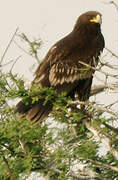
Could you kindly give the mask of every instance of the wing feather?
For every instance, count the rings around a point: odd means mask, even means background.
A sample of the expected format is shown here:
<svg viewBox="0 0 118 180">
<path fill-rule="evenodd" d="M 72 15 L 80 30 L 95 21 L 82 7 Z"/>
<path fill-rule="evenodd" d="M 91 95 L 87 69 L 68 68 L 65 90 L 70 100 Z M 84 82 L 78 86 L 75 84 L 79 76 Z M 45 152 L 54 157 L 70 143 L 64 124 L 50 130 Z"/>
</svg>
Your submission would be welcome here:
<svg viewBox="0 0 118 180">
<path fill-rule="evenodd" d="M 75 81 L 81 80 L 87 78 L 92 77 L 94 71 L 92 67 L 79 63 L 79 62 L 78 60 L 78 64 L 67 61 L 65 62 L 60 61 L 62 62 L 58 62 L 51 67 L 49 74 L 49 79 L 51 86 L 55 86 L 59 84 L 61 85 L 65 83 L 73 83 Z"/>
</svg>

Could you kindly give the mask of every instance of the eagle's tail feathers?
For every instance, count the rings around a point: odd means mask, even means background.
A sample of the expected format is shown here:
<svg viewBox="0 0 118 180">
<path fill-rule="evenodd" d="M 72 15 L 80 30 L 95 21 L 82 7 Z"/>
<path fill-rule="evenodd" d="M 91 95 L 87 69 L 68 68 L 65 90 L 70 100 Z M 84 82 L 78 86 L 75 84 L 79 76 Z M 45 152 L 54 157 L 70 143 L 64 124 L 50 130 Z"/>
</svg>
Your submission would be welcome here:
<svg viewBox="0 0 118 180">
<path fill-rule="evenodd" d="M 21 100 L 17 105 L 16 108 L 16 112 L 20 113 L 21 117 L 25 117 L 25 115 L 27 119 L 33 122 L 35 122 L 40 121 L 40 122 L 46 119 L 48 116 L 52 109 L 52 105 L 50 104 L 43 105 L 43 103 L 35 104 L 31 106 L 29 106 L 25 105 Z"/>
</svg>

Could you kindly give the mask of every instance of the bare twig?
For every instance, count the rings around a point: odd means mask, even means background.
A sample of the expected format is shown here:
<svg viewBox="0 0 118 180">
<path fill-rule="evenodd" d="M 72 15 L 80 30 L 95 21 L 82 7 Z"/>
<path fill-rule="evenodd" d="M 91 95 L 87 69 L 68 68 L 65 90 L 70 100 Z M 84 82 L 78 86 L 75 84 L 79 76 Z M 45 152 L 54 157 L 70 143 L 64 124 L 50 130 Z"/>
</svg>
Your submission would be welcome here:
<svg viewBox="0 0 118 180">
<path fill-rule="evenodd" d="M 114 82 L 114 83 L 105 84 L 101 85 L 93 86 L 91 90 L 90 96 L 92 96 L 102 92 L 107 89 L 116 90 L 118 90 L 118 82 Z M 111 106 L 115 104 L 113 103 L 112 103 Z M 116 101 L 117 103 L 117 100 Z"/>
<path fill-rule="evenodd" d="M 12 73 L 13 68 L 16 63 L 22 56 L 20 56 L 22 55 L 18 56 L 12 65 L 11 69 L 10 70 L 11 75 Z"/>
<path fill-rule="evenodd" d="M 14 41 L 15 45 L 25 53 L 30 56 L 32 55 L 29 53 L 24 49 L 14 40 L 13 43 Z"/>
<path fill-rule="evenodd" d="M 7 52 L 10 46 L 13 41 L 14 37 L 15 37 L 18 30 L 18 27 L 15 31 L 15 32 L 12 37 L 5 50 L 1 58 L 0 63 L 1 65 Z"/>
<path fill-rule="evenodd" d="M 112 74 L 102 71 L 100 67 L 100 69 L 95 67 L 91 66 L 91 70 L 92 68 L 93 70 L 101 73 L 108 77 L 110 76 L 111 77 L 118 79 L 118 74 L 114 75 L 116 74 Z M 90 67 L 87 63 L 80 61 L 79 62 L 79 63 L 86 66 L 86 67 Z"/>
<path fill-rule="evenodd" d="M 109 105 L 106 106 L 106 108 L 110 108 L 117 103 L 118 103 L 118 100 L 114 101 L 114 102 L 109 104 Z"/>
<path fill-rule="evenodd" d="M 0 65 L 0 67 L 6 66 L 12 63 L 14 61 L 12 60 L 7 63 Z"/>
<path fill-rule="evenodd" d="M 117 118 L 118 118 L 118 114 L 112 111 L 107 109 L 107 108 L 96 105 L 92 106 L 98 110 L 98 111 L 102 111 L 103 113 L 106 112 L 109 114 L 110 114 L 116 117 Z"/>
<path fill-rule="evenodd" d="M 100 178 L 97 176 L 93 176 L 93 177 L 86 175 L 87 176 L 82 175 L 84 176 L 80 175 L 75 174 L 73 171 L 72 171 L 70 171 L 70 176 L 74 178 L 76 180 L 93 180 L 97 178 L 98 179 Z"/>
<path fill-rule="evenodd" d="M 114 1 L 110 1 L 110 4 L 113 4 L 116 8 L 118 12 L 118 6 Z"/>
<path fill-rule="evenodd" d="M 106 127 L 110 129 L 114 132 L 118 134 L 118 128 L 114 128 L 114 127 L 106 123 L 103 123 Z"/>
<path fill-rule="evenodd" d="M 98 69 L 95 70 L 103 74 L 108 77 L 112 77 L 113 78 L 118 79 L 118 74 L 111 74 Z"/>
<path fill-rule="evenodd" d="M 112 65 L 106 62 L 106 63 L 101 62 L 103 68 L 103 66 L 105 66 L 109 68 L 114 70 L 118 70 L 118 65 L 116 66 L 117 65 Z"/>
<path fill-rule="evenodd" d="M 104 48 L 110 53 L 112 53 L 110 54 L 118 59 L 118 56 L 109 49 L 108 48 Z"/>
<path fill-rule="evenodd" d="M 107 109 L 107 108 L 101 106 L 95 105 L 97 104 L 93 104 L 90 102 L 84 102 L 80 101 L 76 100 L 78 101 L 72 101 L 71 104 L 74 105 L 72 104 L 81 105 L 85 105 L 91 107 L 91 108 L 95 108 L 95 109 L 104 113 L 104 112 L 108 112 L 107 113 L 112 115 L 116 117 L 117 118 L 118 118 L 118 114 L 112 111 Z"/>
<path fill-rule="evenodd" d="M 102 92 L 109 87 L 106 85 L 97 85 L 99 86 L 94 86 L 91 90 L 90 96 L 92 96 Z"/>
</svg>

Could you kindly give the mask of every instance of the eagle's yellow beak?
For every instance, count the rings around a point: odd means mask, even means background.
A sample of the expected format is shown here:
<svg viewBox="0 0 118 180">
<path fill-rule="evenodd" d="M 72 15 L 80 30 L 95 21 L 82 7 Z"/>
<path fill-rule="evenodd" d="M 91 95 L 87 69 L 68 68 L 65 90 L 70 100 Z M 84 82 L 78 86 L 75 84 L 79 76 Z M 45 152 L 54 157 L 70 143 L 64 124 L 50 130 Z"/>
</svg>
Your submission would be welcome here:
<svg viewBox="0 0 118 180">
<path fill-rule="evenodd" d="M 97 16 L 91 19 L 90 18 L 90 22 L 98 23 L 101 24 L 102 22 L 101 17 L 98 13 Z"/>
</svg>

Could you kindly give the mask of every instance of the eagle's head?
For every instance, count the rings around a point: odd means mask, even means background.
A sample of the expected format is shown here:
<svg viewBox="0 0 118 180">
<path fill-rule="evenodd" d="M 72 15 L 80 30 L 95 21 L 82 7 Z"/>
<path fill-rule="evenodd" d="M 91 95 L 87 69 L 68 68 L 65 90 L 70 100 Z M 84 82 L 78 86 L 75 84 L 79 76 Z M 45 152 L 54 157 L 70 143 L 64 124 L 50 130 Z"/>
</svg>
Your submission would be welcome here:
<svg viewBox="0 0 118 180">
<path fill-rule="evenodd" d="M 96 26 L 100 27 L 100 26 L 102 22 L 102 20 L 101 16 L 102 16 L 99 12 L 95 11 L 89 11 L 79 16 L 79 18 L 78 18 L 74 27 L 74 29 L 78 29 L 83 26 L 85 27 L 86 26 L 91 26 L 89 27 Z"/>
<path fill-rule="evenodd" d="M 85 23 L 89 24 L 87 23 L 96 23 L 101 24 L 102 20 L 101 18 L 101 14 L 99 12 L 95 11 L 89 11 L 81 15 L 78 19 L 79 22 Z"/>
</svg>

